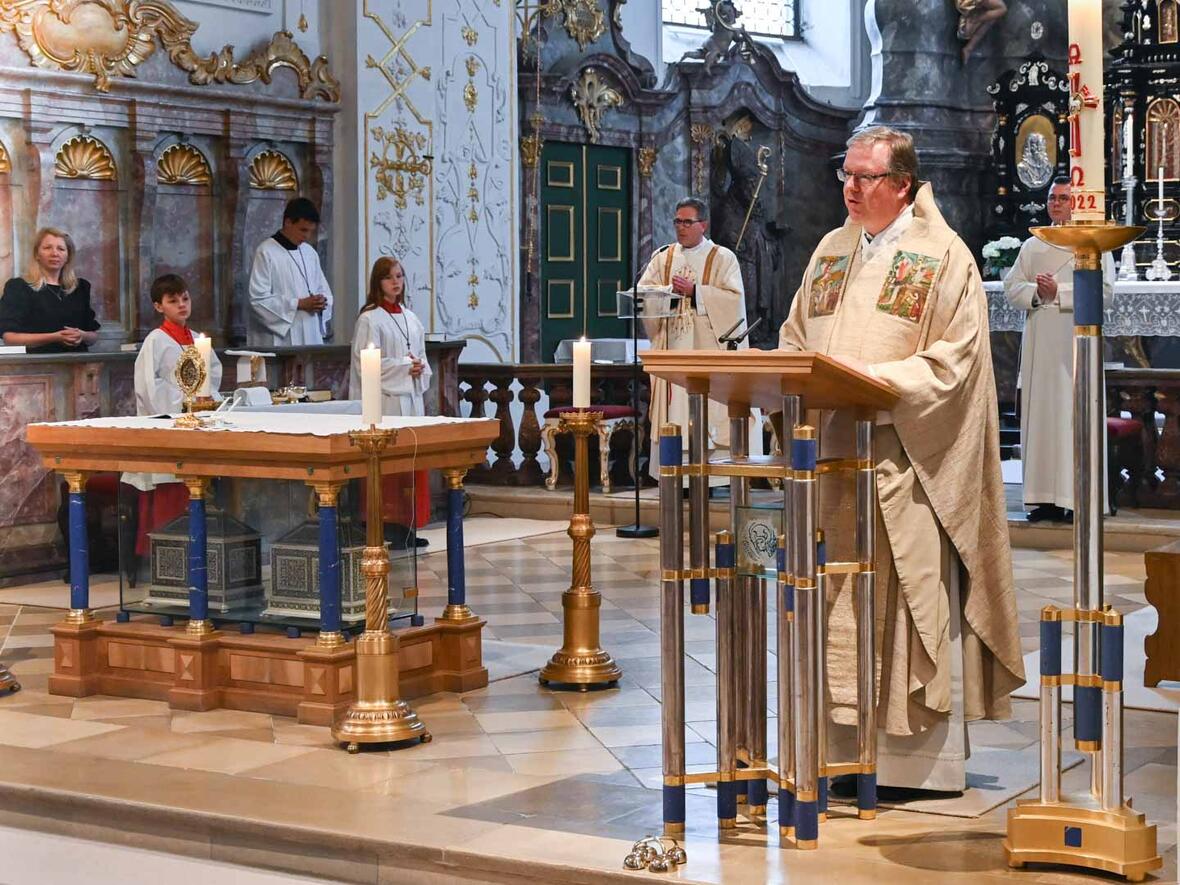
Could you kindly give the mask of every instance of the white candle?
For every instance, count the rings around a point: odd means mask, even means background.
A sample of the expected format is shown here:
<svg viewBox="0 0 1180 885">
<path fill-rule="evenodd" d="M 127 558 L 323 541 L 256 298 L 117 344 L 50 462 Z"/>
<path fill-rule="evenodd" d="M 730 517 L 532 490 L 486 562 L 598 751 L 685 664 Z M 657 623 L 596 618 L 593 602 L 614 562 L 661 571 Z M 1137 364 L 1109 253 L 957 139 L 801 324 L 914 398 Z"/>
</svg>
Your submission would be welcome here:
<svg viewBox="0 0 1180 885">
<path fill-rule="evenodd" d="M 1069 54 L 1069 80 L 1071 123 L 1071 175 L 1074 206 L 1073 221 L 1105 221 L 1104 140 L 1103 113 L 1102 0 L 1068 0 Z"/>
<path fill-rule="evenodd" d="M 582 409 L 589 408 L 590 402 L 590 377 L 591 355 L 591 342 L 583 338 L 573 343 L 573 407 Z"/>
<path fill-rule="evenodd" d="M 203 334 L 199 333 L 194 336 L 194 345 L 198 353 L 204 361 L 206 373 L 204 382 L 198 390 L 197 395 L 203 397 L 211 396 L 212 354 L 211 340 Z"/>
<path fill-rule="evenodd" d="M 372 425 L 379 424 L 382 418 L 381 361 L 381 351 L 375 344 L 371 344 L 362 350 L 361 359 L 362 419 L 364 425 Z"/>
<path fill-rule="evenodd" d="M 1158 202 L 1159 204 L 1156 210 L 1162 214 L 1164 197 L 1164 180 L 1165 168 L 1162 164 L 1158 170 Z"/>
</svg>

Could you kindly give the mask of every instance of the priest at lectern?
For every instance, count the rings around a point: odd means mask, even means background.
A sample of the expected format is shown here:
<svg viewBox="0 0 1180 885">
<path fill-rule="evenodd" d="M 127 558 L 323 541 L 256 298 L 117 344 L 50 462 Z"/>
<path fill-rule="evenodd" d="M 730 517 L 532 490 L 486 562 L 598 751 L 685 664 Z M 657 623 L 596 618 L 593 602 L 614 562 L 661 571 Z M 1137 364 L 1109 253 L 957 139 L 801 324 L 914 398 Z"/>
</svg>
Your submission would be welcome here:
<svg viewBox="0 0 1180 885">
<path fill-rule="evenodd" d="M 692 350 L 724 349 L 718 339 L 745 317 L 744 287 L 737 259 L 733 252 L 712 242 L 706 235 L 709 225 L 707 204 L 694 198 L 685 198 L 678 202 L 674 220 L 677 242 L 662 247 L 655 252 L 638 283 L 639 287 L 668 287 L 681 297 L 679 311 L 674 317 L 644 320 L 644 327 L 653 349 Z M 678 423 L 684 436 L 684 451 L 688 451 L 688 399 L 686 391 L 661 379 L 653 379 L 650 404 L 651 452 L 648 469 L 651 475 L 658 478 L 659 427 L 668 422 Z M 710 400 L 708 407 L 710 453 L 729 449 L 729 421 L 726 405 Z M 714 484 L 728 484 L 727 478 L 716 476 Z"/>
<path fill-rule="evenodd" d="M 883 786 L 958 792 L 966 788 L 967 720 L 1010 717 L 1010 695 L 1024 680 L 999 453 L 998 413 L 989 342 L 986 298 L 973 255 L 938 212 L 930 184 L 920 182 L 913 139 L 902 133 L 876 126 L 852 137 L 839 175 L 849 218 L 842 227 L 826 235 L 814 252 L 779 338 L 782 349 L 823 352 L 892 385 L 901 396 L 893 411 L 878 416 L 874 437 L 879 505 L 876 539 L 876 633 L 879 741 L 878 781 Z M 854 757 L 856 664 L 852 582 L 835 577 L 828 598 L 829 757 L 835 762 Z M 822 517 L 830 560 L 853 560 L 854 489 L 834 475 L 821 486 Z M 852 426 L 835 428 L 836 417 L 821 428 L 821 456 L 851 457 Z"/>
</svg>

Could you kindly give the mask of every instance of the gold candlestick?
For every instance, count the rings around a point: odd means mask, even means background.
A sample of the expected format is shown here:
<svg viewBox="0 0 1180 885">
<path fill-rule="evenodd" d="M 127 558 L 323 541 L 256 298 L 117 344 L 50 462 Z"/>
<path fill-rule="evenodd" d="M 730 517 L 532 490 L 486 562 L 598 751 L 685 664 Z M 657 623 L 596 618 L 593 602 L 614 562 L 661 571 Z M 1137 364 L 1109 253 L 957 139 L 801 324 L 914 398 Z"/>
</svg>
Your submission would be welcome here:
<svg viewBox="0 0 1180 885">
<path fill-rule="evenodd" d="M 563 644 L 542 671 L 539 678 L 542 685 L 574 686 L 583 691 L 594 685 L 607 685 L 616 683 L 623 673 L 607 651 L 600 648 L 600 617 L 601 595 L 591 586 L 591 540 L 595 533 L 589 506 L 588 436 L 595 431 L 596 424 L 604 415 L 600 412 L 580 410 L 564 414 L 561 418 L 562 428 L 573 433 L 575 444 L 575 485 L 574 510 L 568 531 L 573 543 L 573 571 L 571 588 L 563 594 Z"/>
<path fill-rule="evenodd" d="M 20 685 L 15 676 L 0 662 L 0 692 L 7 692 L 14 693 L 20 690 Z"/>
<path fill-rule="evenodd" d="M 332 727 L 333 740 L 347 745 L 348 752 L 357 753 L 360 744 L 396 743 L 416 739 L 427 743 L 432 737 L 410 706 L 399 698 L 398 639 L 388 629 L 388 577 L 390 562 L 384 541 L 381 496 L 380 453 L 395 439 L 396 431 L 372 426 L 367 430 L 350 432 L 350 441 L 367 455 L 367 537 L 360 570 L 366 582 L 366 629 L 356 643 L 357 696 L 341 720 Z"/>
</svg>

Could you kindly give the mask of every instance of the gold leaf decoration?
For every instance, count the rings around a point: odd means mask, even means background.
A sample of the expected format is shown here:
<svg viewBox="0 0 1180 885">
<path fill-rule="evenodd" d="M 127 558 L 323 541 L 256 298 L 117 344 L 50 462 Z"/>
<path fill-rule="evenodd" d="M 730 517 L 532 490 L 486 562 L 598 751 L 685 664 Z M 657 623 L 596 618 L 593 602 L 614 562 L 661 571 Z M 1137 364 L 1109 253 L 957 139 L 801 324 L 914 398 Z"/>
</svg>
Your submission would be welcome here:
<svg viewBox="0 0 1180 885">
<path fill-rule="evenodd" d="M 587 67 L 582 72 L 579 80 L 570 87 L 570 96 L 578 115 L 586 129 L 591 142 L 597 142 L 600 135 L 599 127 L 603 112 L 609 108 L 621 106 L 624 102 L 622 94 L 610 86 L 594 67 Z"/>
<path fill-rule="evenodd" d="M 55 173 L 58 178 L 104 180 L 116 180 L 116 166 L 110 150 L 101 142 L 90 136 L 78 135 L 65 142 L 58 151 L 55 160 Z"/>
<path fill-rule="evenodd" d="M 643 147 L 639 149 L 637 159 L 639 172 L 642 177 L 647 178 L 651 177 L 658 153 L 657 149 L 653 147 Z"/>
<path fill-rule="evenodd" d="M 160 184 L 179 185 L 205 185 L 210 183 L 212 178 L 210 165 L 202 152 L 192 145 L 184 144 L 174 144 L 166 149 L 157 161 L 157 178 Z"/>
<path fill-rule="evenodd" d="M 291 161 L 283 154 L 274 150 L 265 150 L 258 154 L 250 164 L 250 186 L 255 189 L 266 190 L 296 190 L 298 185 L 297 174 Z"/>
<path fill-rule="evenodd" d="M 11 159 L 7 150 L 4 145 L 0 142 L 0 174 L 5 174 L 10 173 L 12 168 Z"/>
<path fill-rule="evenodd" d="M 340 101 L 339 81 L 329 72 L 327 57 L 319 56 L 314 62 L 296 45 L 289 31 L 277 31 L 269 43 L 236 64 L 230 44 L 207 57 L 198 56 L 189 42 L 199 26 L 180 13 L 168 0 L 5 0 L 0 3 L 0 33 L 14 31 L 19 45 L 34 66 L 93 75 L 96 89 L 109 92 L 112 79 L 135 76 L 135 69 L 157 50 L 157 38 L 172 62 L 189 74 L 189 81 L 199 86 L 214 83 L 248 84 L 260 80 L 269 85 L 274 68 L 287 67 L 296 73 L 302 98 Z"/>
<path fill-rule="evenodd" d="M 606 23 L 600 0 L 557 0 L 540 6 L 538 11 L 547 16 L 552 15 L 559 11 L 563 13 L 565 30 L 579 44 L 579 49 L 584 51 L 587 45 L 598 39 L 606 31 Z"/>
<path fill-rule="evenodd" d="M 431 171 L 431 158 L 426 154 L 427 138 L 421 133 L 414 133 L 398 125 L 389 130 L 376 126 L 372 131 L 372 137 L 381 147 L 382 151 L 380 155 L 373 151 L 370 156 L 369 165 L 377 185 L 377 200 L 384 200 L 393 195 L 396 209 L 407 209 L 409 197 L 419 206 L 424 205 L 424 189 Z"/>
</svg>

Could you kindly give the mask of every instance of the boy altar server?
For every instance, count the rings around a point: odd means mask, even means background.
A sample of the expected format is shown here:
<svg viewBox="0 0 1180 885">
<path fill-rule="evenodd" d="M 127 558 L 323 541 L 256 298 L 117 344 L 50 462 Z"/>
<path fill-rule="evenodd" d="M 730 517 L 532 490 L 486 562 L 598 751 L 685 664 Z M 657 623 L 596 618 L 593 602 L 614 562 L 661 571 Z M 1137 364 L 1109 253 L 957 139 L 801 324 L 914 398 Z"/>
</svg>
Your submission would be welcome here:
<svg viewBox="0 0 1180 885">
<path fill-rule="evenodd" d="M 154 280 L 150 293 L 154 308 L 163 318 L 161 325 L 147 336 L 140 347 L 134 366 L 134 377 L 137 416 L 176 415 L 183 411 L 183 397 L 175 378 L 175 369 L 183 347 L 194 345 L 194 334 L 187 324 L 191 311 L 191 297 L 185 282 L 178 274 L 165 274 Z M 149 553 L 148 534 L 180 515 L 188 504 L 187 488 L 170 474 L 126 473 L 121 479 L 144 493 L 140 496 L 136 554 L 142 556 Z M 209 388 L 216 399 L 222 376 L 222 367 L 216 353 L 210 351 Z"/>
</svg>

